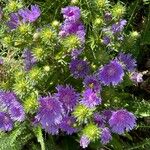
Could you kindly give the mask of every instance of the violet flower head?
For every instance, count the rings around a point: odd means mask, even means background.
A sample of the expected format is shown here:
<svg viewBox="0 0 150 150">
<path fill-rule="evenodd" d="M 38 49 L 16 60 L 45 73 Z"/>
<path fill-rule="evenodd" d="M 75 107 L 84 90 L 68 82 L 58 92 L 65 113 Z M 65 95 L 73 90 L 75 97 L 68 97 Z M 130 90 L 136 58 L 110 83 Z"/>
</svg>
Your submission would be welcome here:
<svg viewBox="0 0 150 150">
<path fill-rule="evenodd" d="M 56 99 L 57 98 L 50 96 L 46 96 L 48 97 L 44 97 L 40 98 L 39 102 L 40 104 L 39 110 L 37 116 L 35 117 L 37 121 L 41 123 L 41 124 L 44 129 L 48 129 L 50 126 L 50 128 L 55 125 L 58 125 L 61 121 L 63 117 L 64 111 L 62 105 L 62 103 Z"/>
<path fill-rule="evenodd" d="M 100 69 L 99 76 L 100 80 L 104 85 L 108 85 L 113 84 L 111 85 L 116 85 L 122 81 L 124 74 L 124 72 L 122 66 L 115 60 L 112 61 L 108 64 L 104 66 L 104 67 Z"/>
<path fill-rule="evenodd" d="M 94 121 L 99 127 L 103 128 L 104 127 L 106 122 L 104 116 L 99 114 L 100 113 L 94 113 Z"/>
<path fill-rule="evenodd" d="M 23 51 L 23 55 L 22 56 L 24 60 L 24 66 L 26 71 L 29 71 L 32 67 L 32 66 L 36 64 L 36 60 L 34 56 L 33 57 L 33 53 L 28 49 L 26 49 Z"/>
<path fill-rule="evenodd" d="M 10 19 L 7 23 L 7 26 L 12 30 L 17 28 L 20 24 L 20 19 L 18 13 L 11 13 L 10 15 Z"/>
<path fill-rule="evenodd" d="M 124 27 L 127 23 L 127 21 L 125 20 L 120 20 L 120 21 L 112 25 L 111 29 L 114 34 L 118 33 L 122 31 L 123 31 Z"/>
<path fill-rule="evenodd" d="M 136 61 L 132 56 L 131 54 L 127 54 L 120 52 L 117 58 L 118 58 L 118 59 L 122 64 L 124 69 L 129 70 L 127 71 L 131 71 L 135 70 L 136 66 L 137 66 Z"/>
<path fill-rule="evenodd" d="M 49 125 L 51 126 L 47 126 L 44 128 L 46 132 L 52 135 L 58 135 L 59 131 L 59 129 L 58 125 Z"/>
<path fill-rule="evenodd" d="M 108 122 L 112 115 L 113 111 L 108 109 L 109 110 L 106 110 L 102 111 L 102 114 L 105 119 L 106 122 Z"/>
<path fill-rule="evenodd" d="M 58 99 L 61 103 L 62 101 L 63 106 L 67 112 L 71 111 L 73 109 L 77 102 L 79 98 L 79 94 L 77 94 L 74 88 L 68 85 L 64 86 L 60 85 L 55 89 L 57 89 L 57 93 L 55 95 Z"/>
<path fill-rule="evenodd" d="M 132 130 L 136 125 L 136 118 L 132 113 L 127 111 L 128 110 L 123 109 L 122 110 L 118 110 L 114 112 L 113 113 L 109 121 L 109 126 L 110 124 L 111 129 L 114 133 L 123 134 L 124 132 Z"/>
<path fill-rule="evenodd" d="M 18 122 L 24 121 L 25 117 L 25 113 L 23 107 L 20 103 L 16 101 L 17 102 L 12 103 L 10 106 L 8 111 L 10 115 L 10 118 L 14 121 L 20 121 Z"/>
<path fill-rule="evenodd" d="M 25 22 L 34 22 L 38 19 L 41 14 L 41 11 L 38 5 L 31 5 L 29 10 L 28 8 L 27 8 L 19 10 L 19 12 L 18 12 L 21 17 L 22 17 L 24 23 Z"/>
<path fill-rule="evenodd" d="M 64 8 L 62 8 L 61 12 L 63 15 L 64 19 L 68 20 L 69 21 L 74 21 L 74 22 L 79 20 L 81 15 L 81 13 L 79 7 L 73 6 L 68 6 Z"/>
<path fill-rule="evenodd" d="M 77 129 L 73 127 L 73 126 L 75 122 L 75 118 L 74 118 L 70 116 L 67 116 L 63 118 L 59 126 L 61 130 L 65 132 L 69 135 L 71 135 L 77 131 Z"/>
<path fill-rule="evenodd" d="M 90 108 L 96 108 L 94 107 L 98 105 L 101 104 L 101 98 L 97 96 L 97 92 L 96 94 L 92 89 L 89 89 L 85 90 L 83 94 L 83 98 L 81 99 L 81 103 L 86 106 Z"/>
<path fill-rule="evenodd" d="M 90 144 L 90 140 L 87 136 L 83 135 L 80 140 L 80 146 L 83 148 L 89 147 L 87 146 Z"/>
<path fill-rule="evenodd" d="M 6 91 L 7 92 L 1 91 L 0 92 L 0 102 L 1 108 L 2 106 L 4 110 L 9 108 L 13 103 L 17 101 L 17 99 L 16 95 L 12 92 Z"/>
<path fill-rule="evenodd" d="M 106 36 L 104 36 L 103 39 L 103 44 L 107 45 L 111 42 L 110 37 Z"/>
<path fill-rule="evenodd" d="M 83 78 L 88 75 L 89 71 L 89 67 L 87 62 L 83 60 L 79 59 L 73 59 L 70 64 L 70 70 L 72 74 L 75 78 Z"/>
<path fill-rule="evenodd" d="M 109 143 L 112 138 L 111 133 L 109 129 L 109 128 L 106 127 L 102 129 L 101 138 L 101 140 L 102 144 L 106 144 Z"/>
<path fill-rule="evenodd" d="M 0 130 L 3 131 L 11 131 L 13 127 L 13 123 L 11 119 L 8 114 L 4 113 L 5 112 L 0 112 Z"/>
<path fill-rule="evenodd" d="M 93 75 L 91 75 L 86 77 L 85 78 L 83 82 L 86 89 L 90 89 L 89 88 L 94 90 L 92 91 L 99 92 L 101 90 L 101 86 L 99 81 L 96 75 L 91 76 Z"/>
</svg>

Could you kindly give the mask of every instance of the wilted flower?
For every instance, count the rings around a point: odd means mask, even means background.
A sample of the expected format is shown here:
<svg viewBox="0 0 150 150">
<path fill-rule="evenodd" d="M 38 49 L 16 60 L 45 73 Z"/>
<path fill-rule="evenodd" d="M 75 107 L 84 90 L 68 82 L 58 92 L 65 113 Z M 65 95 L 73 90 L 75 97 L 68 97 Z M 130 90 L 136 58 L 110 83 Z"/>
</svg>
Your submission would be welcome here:
<svg viewBox="0 0 150 150">
<path fill-rule="evenodd" d="M 112 18 L 112 16 L 110 12 L 105 12 L 104 17 L 106 21 L 110 21 Z"/>
<path fill-rule="evenodd" d="M 28 49 L 24 49 L 22 57 L 24 58 L 24 62 L 25 70 L 28 71 L 29 71 L 36 62 L 36 61 L 35 57 L 34 57 L 32 52 Z"/>
<path fill-rule="evenodd" d="M 121 32 L 124 28 L 125 24 L 126 26 L 127 21 L 125 20 L 120 20 L 120 21 L 112 25 L 111 29 L 114 34 L 117 33 Z"/>
<path fill-rule="evenodd" d="M 69 135 L 70 135 L 77 131 L 77 129 L 73 127 L 73 126 L 75 122 L 75 118 L 74 118 L 70 116 L 65 116 L 62 120 L 59 126 L 61 130 L 65 132 Z"/>
<path fill-rule="evenodd" d="M 132 56 L 131 54 L 127 54 L 120 52 L 118 56 L 117 57 L 118 59 L 122 64 L 124 68 L 125 69 L 129 71 L 131 71 L 135 70 L 136 65 L 137 67 L 136 61 Z"/>
<path fill-rule="evenodd" d="M 101 97 L 100 99 L 97 95 L 97 93 L 95 93 L 92 89 L 88 89 L 86 90 L 85 90 L 83 94 L 83 98 L 81 99 L 81 103 L 86 106 L 90 108 L 93 108 L 98 105 L 101 104 Z"/>
<path fill-rule="evenodd" d="M 99 76 L 99 77 L 101 81 L 104 85 L 108 85 L 113 84 L 111 85 L 116 85 L 120 82 L 122 81 L 124 74 L 124 72 L 122 66 L 115 60 L 112 61 L 108 64 L 104 66 L 104 67 L 100 69 Z"/>
<path fill-rule="evenodd" d="M 120 110 L 118 110 L 114 112 L 113 113 L 109 121 L 109 126 L 110 124 L 111 130 L 115 133 L 122 134 L 127 131 L 132 130 L 136 125 L 136 118 L 132 113 L 127 111 L 128 110 L 122 109 Z"/>
<path fill-rule="evenodd" d="M 0 112 L 0 130 L 3 131 L 8 131 L 12 130 L 13 126 L 13 123 L 8 114 L 4 113 L 5 112 Z"/>
<path fill-rule="evenodd" d="M 89 67 L 87 62 L 83 60 L 79 59 L 73 59 L 70 64 L 70 70 L 74 77 L 77 78 L 84 78 L 86 75 L 87 77 L 87 75 L 89 72 Z"/>
<path fill-rule="evenodd" d="M 64 86 L 60 85 L 56 87 L 57 91 L 57 93 L 55 95 L 58 99 L 61 103 L 62 101 L 63 106 L 67 112 L 68 112 L 73 109 L 77 102 L 79 98 L 79 94 L 77 94 L 74 88 L 68 85 Z"/>
<path fill-rule="evenodd" d="M 132 71 L 130 78 L 133 82 L 138 83 L 143 82 L 143 74 L 140 72 L 138 72 L 134 71 L 133 73 Z"/>
<path fill-rule="evenodd" d="M 32 8 L 29 9 L 27 8 L 19 10 L 19 12 L 18 12 L 21 17 L 23 18 L 23 22 L 32 22 L 36 21 L 39 16 L 41 15 L 41 11 L 38 5 L 31 5 L 30 7 Z"/>
<path fill-rule="evenodd" d="M 102 144 L 106 144 L 109 143 L 112 138 L 111 133 L 109 129 L 109 128 L 106 127 L 102 129 L 101 138 L 101 140 Z"/>
<path fill-rule="evenodd" d="M 85 76 L 84 82 L 83 82 L 86 89 L 90 89 L 89 88 L 94 90 L 92 91 L 99 92 L 101 90 L 101 86 L 99 81 L 96 75 L 91 76 L 93 75 L 91 75 L 86 77 Z"/>
<path fill-rule="evenodd" d="M 80 146 L 83 148 L 89 147 L 88 146 L 90 143 L 90 141 L 88 137 L 84 135 L 83 135 L 80 140 Z"/>
<path fill-rule="evenodd" d="M 79 7 L 73 6 L 68 6 L 64 8 L 62 8 L 61 12 L 63 15 L 64 19 L 68 20 L 69 21 L 78 21 L 80 19 L 80 15 L 81 15 Z"/>
</svg>

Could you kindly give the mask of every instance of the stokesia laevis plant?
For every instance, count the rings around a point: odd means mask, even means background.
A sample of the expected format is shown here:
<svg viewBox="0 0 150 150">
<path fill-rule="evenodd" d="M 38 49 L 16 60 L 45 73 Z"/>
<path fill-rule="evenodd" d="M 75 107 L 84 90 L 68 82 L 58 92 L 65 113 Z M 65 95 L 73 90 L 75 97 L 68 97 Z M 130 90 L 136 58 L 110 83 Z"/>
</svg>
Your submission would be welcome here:
<svg viewBox="0 0 150 150">
<path fill-rule="evenodd" d="M 2 9 L 0 8 L 0 18 L 2 30 L 0 29 L 2 42 L 0 42 L 4 49 L 0 58 L 0 71 L 5 68 L 7 74 L 9 74 L 8 81 L 3 80 L 0 84 L 0 131 L 6 132 L 10 131 L 10 133 L 21 126 L 23 121 L 26 125 L 27 130 L 35 133 L 30 140 L 36 135 L 41 145 L 42 150 L 48 149 L 48 140 L 53 138 L 49 135 L 54 135 L 54 141 L 62 137 L 66 134 L 79 143 L 82 148 L 86 148 L 96 142 L 100 142 L 102 146 L 108 144 L 108 147 L 112 148 L 113 142 L 109 144 L 114 138 L 114 134 L 123 135 L 135 128 L 137 119 L 132 109 L 128 110 L 130 103 L 123 106 L 125 90 L 126 80 L 130 80 L 136 83 L 142 82 L 142 75 L 136 70 L 137 64 L 134 55 L 129 53 L 122 45 L 128 36 L 124 31 L 128 20 L 123 18 L 125 11 L 125 7 L 118 2 L 114 7 L 110 7 L 110 2 L 107 0 L 97 0 L 95 4 L 95 0 L 90 7 L 94 7 L 94 14 L 85 8 L 88 8 L 84 2 L 76 1 L 76 4 L 84 3 L 84 5 L 72 6 L 66 6 L 63 8 L 55 9 L 57 13 L 53 17 L 52 13 L 48 15 L 44 13 L 49 12 L 51 7 L 45 6 L 46 2 L 39 2 L 26 6 L 24 2 L 10 1 L 8 5 Z M 59 10 L 63 21 L 57 16 Z M 100 8 L 102 13 L 98 13 Z M 43 133 L 45 133 L 45 138 L 43 138 Z"/>
</svg>

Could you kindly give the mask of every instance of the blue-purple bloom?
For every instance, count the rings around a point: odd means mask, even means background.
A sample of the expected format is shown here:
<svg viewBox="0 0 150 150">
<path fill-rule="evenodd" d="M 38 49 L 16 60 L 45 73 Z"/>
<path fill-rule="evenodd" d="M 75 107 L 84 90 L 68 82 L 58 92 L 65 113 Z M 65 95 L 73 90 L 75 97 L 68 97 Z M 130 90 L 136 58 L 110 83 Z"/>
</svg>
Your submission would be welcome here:
<svg viewBox="0 0 150 150">
<path fill-rule="evenodd" d="M 102 114 L 105 119 L 106 122 L 108 122 L 112 115 L 113 111 L 108 109 L 109 110 L 106 110 L 102 111 Z"/>
<path fill-rule="evenodd" d="M 132 56 L 131 54 L 127 54 L 120 52 L 118 56 L 117 57 L 117 58 L 122 64 L 124 68 L 125 69 L 129 71 L 131 71 L 135 70 L 136 66 L 137 66 L 136 61 Z"/>
<path fill-rule="evenodd" d="M 3 131 L 8 131 L 12 130 L 13 126 L 13 123 L 11 119 L 7 113 L 1 112 L 0 113 L 0 130 Z"/>
<path fill-rule="evenodd" d="M 19 121 L 20 122 L 24 120 L 25 118 L 25 113 L 23 107 L 20 103 L 16 101 L 17 102 L 12 103 L 10 106 L 8 111 L 12 120 L 15 121 Z"/>
<path fill-rule="evenodd" d="M 81 99 L 81 103 L 86 106 L 90 108 L 93 108 L 98 105 L 101 104 L 101 98 L 97 96 L 97 92 L 96 94 L 92 89 L 86 89 L 83 94 L 83 98 Z"/>
<path fill-rule="evenodd" d="M 109 126 L 110 124 L 111 129 L 114 133 L 123 134 L 124 132 L 132 130 L 136 125 L 136 118 L 132 113 L 127 111 L 128 110 L 122 109 L 120 110 L 118 110 L 114 112 L 113 113 L 109 121 Z"/>
<path fill-rule="evenodd" d="M 37 20 L 41 14 L 41 11 L 38 5 L 31 5 L 31 8 L 29 9 L 27 8 L 19 10 L 19 12 L 18 12 L 21 17 L 22 17 L 24 23 L 25 22 L 33 22 Z"/>
<path fill-rule="evenodd" d="M 63 106 L 67 112 L 71 111 L 73 109 L 77 102 L 79 98 L 79 94 L 77 94 L 74 88 L 68 85 L 64 86 L 60 85 L 56 87 L 57 91 L 57 93 L 55 95 L 58 99 L 61 103 L 62 101 Z"/>
<path fill-rule="evenodd" d="M 112 138 L 111 133 L 109 129 L 109 128 L 106 127 L 102 129 L 101 138 L 101 140 L 102 144 L 106 144 L 109 143 Z"/>
<path fill-rule="evenodd" d="M 121 20 L 118 22 L 112 25 L 111 29 L 114 34 L 121 32 L 124 28 L 125 24 L 126 26 L 127 21 L 123 19 L 124 20 Z"/>
<path fill-rule="evenodd" d="M 87 146 L 90 144 L 90 140 L 87 136 L 83 135 L 80 140 L 80 146 L 83 148 L 89 147 Z"/>
<path fill-rule="evenodd" d="M 75 122 L 75 118 L 70 116 L 65 116 L 62 120 L 59 126 L 61 130 L 65 132 L 69 135 L 70 135 L 76 132 L 77 130 L 77 129 L 73 127 L 73 126 Z"/>
<path fill-rule="evenodd" d="M 96 112 L 95 114 L 94 112 L 94 121 L 99 127 L 103 128 L 105 126 L 106 120 L 105 122 L 105 118 L 102 114 L 101 116 L 100 114 Z"/>
<path fill-rule="evenodd" d="M 93 91 L 98 92 L 101 90 L 101 86 L 99 81 L 96 75 L 92 75 L 85 77 L 85 78 L 83 82 L 86 89 L 90 89 L 88 88 L 93 89 Z"/>
<path fill-rule="evenodd" d="M 63 117 L 64 111 L 62 105 L 62 104 L 57 98 L 50 96 L 46 96 L 48 97 L 41 97 L 39 101 L 40 104 L 38 113 L 36 117 L 35 117 L 37 121 L 41 123 L 42 127 L 48 131 L 51 131 L 52 127 L 54 127 L 60 123 L 61 123 L 61 121 Z"/>
<path fill-rule="evenodd" d="M 49 126 L 45 126 L 45 128 L 44 128 L 46 132 L 52 135 L 57 135 L 59 132 L 59 125 L 51 125 Z"/>
<path fill-rule="evenodd" d="M 22 56 L 24 60 L 24 66 L 26 71 L 29 71 L 33 66 L 34 64 L 35 66 L 36 61 L 35 57 L 34 57 L 32 52 L 28 49 L 26 49 L 23 51 L 23 55 Z"/>
<path fill-rule="evenodd" d="M 87 62 L 83 60 L 79 59 L 73 59 L 70 64 L 70 70 L 72 74 L 75 78 L 83 78 L 88 75 L 89 71 L 89 67 Z"/>
<path fill-rule="evenodd" d="M 4 61 L 0 56 L 0 65 L 3 65 Z"/>
<path fill-rule="evenodd" d="M 104 67 L 100 69 L 99 76 L 100 80 L 104 85 L 108 85 L 113 84 L 111 85 L 116 85 L 122 81 L 124 74 L 124 72 L 122 66 L 117 62 L 119 61 L 114 60 L 112 61 L 108 64 L 104 66 Z"/>
<path fill-rule="evenodd" d="M 20 24 L 21 23 L 18 13 L 11 13 L 10 15 L 10 19 L 7 23 L 7 26 L 12 30 L 17 28 Z"/>
<path fill-rule="evenodd" d="M 81 13 L 79 7 L 73 6 L 68 6 L 66 7 L 61 9 L 61 13 L 63 14 L 64 19 L 68 20 L 69 21 L 74 21 L 74 22 L 79 20 L 81 15 Z"/>
</svg>

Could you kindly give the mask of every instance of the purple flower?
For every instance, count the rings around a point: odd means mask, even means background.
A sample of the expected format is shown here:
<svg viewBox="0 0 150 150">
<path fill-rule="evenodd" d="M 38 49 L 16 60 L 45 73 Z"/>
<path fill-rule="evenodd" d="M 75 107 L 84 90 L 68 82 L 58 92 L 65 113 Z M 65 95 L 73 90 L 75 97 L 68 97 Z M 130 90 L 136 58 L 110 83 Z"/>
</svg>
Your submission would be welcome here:
<svg viewBox="0 0 150 150">
<path fill-rule="evenodd" d="M 5 112 L 0 112 L 0 130 L 3 131 L 8 131 L 12 130 L 13 126 L 13 123 L 8 114 L 4 113 Z"/>
<path fill-rule="evenodd" d="M 73 6 L 68 6 L 64 8 L 62 8 L 61 13 L 62 13 L 64 18 L 69 21 L 74 21 L 74 22 L 79 20 L 81 15 L 81 13 L 79 7 Z"/>
<path fill-rule="evenodd" d="M 17 28 L 20 24 L 21 23 L 20 20 L 18 13 L 11 13 L 10 15 L 10 19 L 7 23 L 7 26 L 12 30 Z"/>
<path fill-rule="evenodd" d="M 71 53 L 71 57 L 74 59 L 78 58 L 78 57 L 82 52 L 83 50 L 82 49 L 78 50 L 79 49 L 73 49 Z"/>
<path fill-rule="evenodd" d="M 74 77 L 77 78 L 84 78 L 86 75 L 87 77 L 87 75 L 89 72 L 89 67 L 87 62 L 83 60 L 79 59 L 73 59 L 70 64 L 70 70 Z"/>
<path fill-rule="evenodd" d="M 51 126 L 47 126 L 44 128 L 46 132 L 52 135 L 56 135 L 60 132 L 59 131 L 58 125 L 49 125 Z"/>
<path fill-rule="evenodd" d="M 77 94 L 74 88 L 68 85 L 64 86 L 60 85 L 55 89 L 57 89 L 57 93 L 55 95 L 58 99 L 61 103 L 62 102 L 63 106 L 67 112 L 68 111 L 69 111 L 73 109 L 77 102 L 79 98 L 79 94 Z"/>
<path fill-rule="evenodd" d="M 69 117 L 67 116 L 65 117 L 64 117 L 59 126 L 61 130 L 65 132 L 69 135 L 70 135 L 77 131 L 77 129 L 73 127 L 73 126 L 75 122 L 75 118 L 74 118 L 70 116 Z"/>
<path fill-rule="evenodd" d="M 120 21 L 112 25 L 111 29 L 114 34 L 121 32 L 124 28 L 125 24 L 126 26 L 127 21 L 125 20 L 120 20 Z"/>
<path fill-rule="evenodd" d="M 133 82 L 138 83 L 143 82 L 143 74 L 139 72 L 134 71 L 134 72 L 131 73 L 131 77 L 130 78 Z"/>
<path fill-rule="evenodd" d="M 112 41 L 110 41 L 110 37 L 106 36 L 104 36 L 103 38 L 103 42 L 106 46 L 107 45 Z"/>
<path fill-rule="evenodd" d="M 100 113 L 94 113 L 94 121 L 97 125 L 98 124 L 99 127 L 103 128 L 105 125 L 105 120 L 104 116 L 99 114 Z"/>
<path fill-rule="evenodd" d="M 89 147 L 87 146 L 90 144 L 90 140 L 87 136 L 83 135 L 80 140 L 80 146 L 83 148 Z"/>
<path fill-rule="evenodd" d="M 106 121 L 107 121 L 111 118 L 113 111 L 108 109 L 109 110 L 106 110 L 102 111 L 102 114 Z"/>
<path fill-rule="evenodd" d="M 76 35 L 79 39 L 81 42 L 82 45 L 85 41 L 85 30 L 83 25 L 80 21 L 76 22 L 64 21 L 63 25 L 61 27 L 59 34 L 61 37 L 65 37 L 71 35 Z"/>
<path fill-rule="evenodd" d="M 100 71 L 99 73 L 99 77 L 101 81 L 104 85 L 108 85 L 113 84 L 111 85 L 116 85 L 122 81 L 124 74 L 124 72 L 122 66 L 115 60 L 112 61 L 108 64 L 103 67 Z"/>
<path fill-rule="evenodd" d="M 103 144 L 105 144 L 109 143 L 109 142 L 112 138 L 111 133 L 109 129 L 109 128 L 106 127 L 102 129 L 101 138 L 102 145 Z"/>
<path fill-rule="evenodd" d="M 4 110 L 9 108 L 11 105 L 12 104 L 17 101 L 17 99 L 16 95 L 12 92 L 6 91 L 7 92 L 1 91 L 0 92 L 0 105 Z"/>
<path fill-rule="evenodd" d="M 0 65 L 3 65 L 4 61 L 0 56 Z"/>
<path fill-rule="evenodd" d="M 31 5 L 31 9 L 26 8 L 24 9 L 19 10 L 19 12 L 18 12 L 21 17 L 23 18 L 23 22 L 32 22 L 36 21 L 39 16 L 41 15 L 41 11 L 38 5 Z"/>
<path fill-rule="evenodd" d="M 84 79 L 84 82 L 83 82 L 86 89 L 90 89 L 88 88 L 93 89 L 93 91 L 98 92 L 101 90 L 101 86 L 99 81 L 96 75 L 90 76 L 92 75 L 88 76 Z"/>
<path fill-rule="evenodd" d="M 120 109 L 122 110 L 118 110 L 114 112 L 113 113 L 109 121 L 109 126 L 110 124 L 111 130 L 115 133 L 122 134 L 126 131 L 132 130 L 136 125 L 136 118 L 132 113 L 127 111 L 128 110 Z"/>
<path fill-rule="evenodd" d="M 28 71 L 32 68 L 33 65 L 35 65 L 36 61 L 35 57 L 34 57 L 32 52 L 28 49 L 25 49 L 23 52 L 22 58 L 23 56 L 24 62 L 25 70 Z"/>
<path fill-rule="evenodd" d="M 58 125 L 61 121 L 62 120 L 64 111 L 63 112 L 62 103 L 55 98 L 56 97 L 49 96 L 45 97 L 40 98 L 39 102 L 40 104 L 38 113 L 36 117 L 35 117 L 37 121 L 41 123 L 42 127 L 47 130 L 48 129 L 52 127 L 54 127 L 54 125 Z"/>
<path fill-rule="evenodd" d="M 97 93 L 95 93 L 92 89 L 88 89 L 86 90 L 85 90 L 83 94 L 83 98 L 81 99 L 81 103 L 86 106 L 90 108 L 93 108 L 98 105 L 101 104 L 101 97 L 100 99 L 97 95 Z"/>
<path fill-rule="evenodd" d="M 22 106 L 19 102 L 15 101 L 17 102 L 12 103 L 10 106 L 8 111 L 12 120 L 15 121 L 20 121 L 20 122 L 24 120 L 25 118 L 25 114 L 24 110 Z"/>
<path fill-rule="evenodd" d="M 136 61 L 132 56 L 131 54 L 125 54 L 121 52 L 120 52 L 118 56 L 117 57 L 118 59 L 122 64 L 124 68 L 125 69 L 129 71 L 131 71 L 135 70 L 136 65 L 137 67 Z"/>
</svg>

